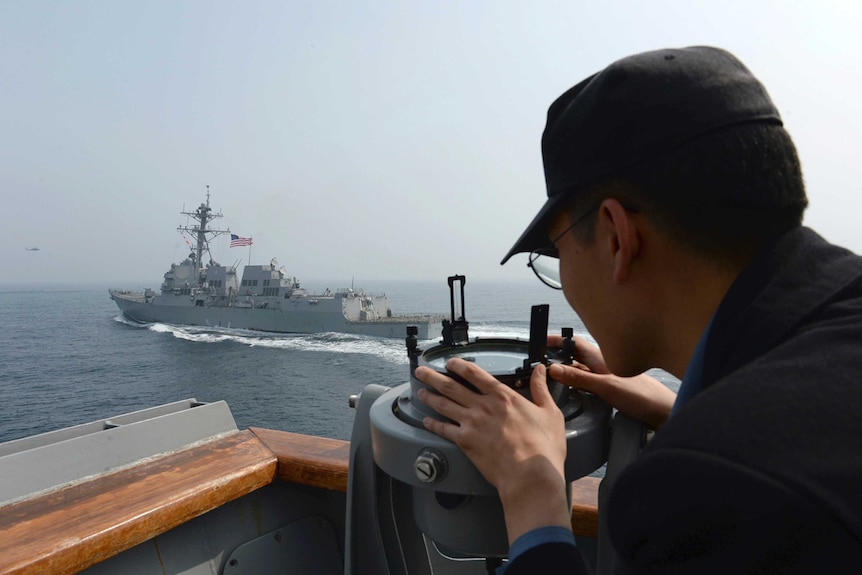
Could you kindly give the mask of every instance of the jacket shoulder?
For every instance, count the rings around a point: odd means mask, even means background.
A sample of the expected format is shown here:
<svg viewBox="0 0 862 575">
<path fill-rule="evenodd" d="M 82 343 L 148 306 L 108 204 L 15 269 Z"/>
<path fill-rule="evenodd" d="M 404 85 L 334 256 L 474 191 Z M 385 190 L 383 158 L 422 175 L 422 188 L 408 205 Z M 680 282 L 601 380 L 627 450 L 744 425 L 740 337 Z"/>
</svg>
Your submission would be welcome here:
<svg viewBox="0 0 862 575">
<path fill-rule="evenodd" d="M 626 469 L 615 486 L 609 501 L 609 528 L 614 546 L 623 559 L 637 573 L 754 573 L 759 572 L 810 573 L 814 572 L 847 573 L 849 566 L 862 566 L 862 545 L 844 525 L 815 501 L 769 474 L 713 454 L 684 449 L 665 449 L 645 454 Z"/>
</svg>

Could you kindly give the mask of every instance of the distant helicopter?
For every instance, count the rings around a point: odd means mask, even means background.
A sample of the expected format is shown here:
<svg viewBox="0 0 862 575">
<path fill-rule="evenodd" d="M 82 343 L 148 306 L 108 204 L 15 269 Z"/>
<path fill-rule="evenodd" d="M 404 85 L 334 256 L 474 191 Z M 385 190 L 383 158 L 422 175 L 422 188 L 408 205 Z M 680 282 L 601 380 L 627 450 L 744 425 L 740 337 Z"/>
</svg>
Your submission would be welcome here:
<svg viewBox="0 0 862 575">
<path fill-rule="evenodd" d="M 40 251 L 40 248 L 36 246 L 32 247 L 26 247 L 25 250 L 28 251 Z"/>
</svg>

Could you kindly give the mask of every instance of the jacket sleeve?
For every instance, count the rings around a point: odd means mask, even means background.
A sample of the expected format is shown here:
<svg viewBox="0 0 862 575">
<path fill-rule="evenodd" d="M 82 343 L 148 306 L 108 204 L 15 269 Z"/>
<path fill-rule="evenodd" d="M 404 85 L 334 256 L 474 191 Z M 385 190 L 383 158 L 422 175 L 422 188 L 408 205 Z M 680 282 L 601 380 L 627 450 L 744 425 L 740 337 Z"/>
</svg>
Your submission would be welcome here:
<svg viewBox="0 0 862 575">
<path fill-rule="evenodd" d="M 580 553 L 576 546 L 569 543 L 555 542 L 550 542 L 538 545 L 527 550 L 521 554 L 513 561 L 507 564 L 504 575 L 534 575 L 538 574 L 549 575 L 587 575 L 587 571 Z"/>
</svg>

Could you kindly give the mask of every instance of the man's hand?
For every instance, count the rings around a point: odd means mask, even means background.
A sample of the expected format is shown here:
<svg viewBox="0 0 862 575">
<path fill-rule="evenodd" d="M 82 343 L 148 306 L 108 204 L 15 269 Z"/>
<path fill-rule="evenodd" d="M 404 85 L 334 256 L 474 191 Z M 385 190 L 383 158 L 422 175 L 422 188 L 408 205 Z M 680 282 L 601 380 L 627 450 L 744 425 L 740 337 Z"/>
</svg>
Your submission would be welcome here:
<svg viewBox="0 0 862 575">
<path fill-rule="evenodd" d="M 628 378 L 619 377 L 610 373 L 598 348 L 582 338 L 575 337 L 576 360 L 578 364 L 571 366 L 556 364 L 550 365 L 549 372 L 551 378 L 561 383 L 596 394 L 621 412 L 654 428 L 660 427 L 667 419 L 677 395 L 656 379 L 644 374 Z M 562 337 L 558 335 L 548 336 L 548 347 L 562 347 Z"/>
<path fill-rule="evenodd" d="M 564 470 L 566 451 L 564 418 L 547 389 L 545 367 L 541 364 L 534 369 L 530 382 L 533 401 L 528 400 L 474 364 L 460 359 L 447 361 L 447 369 L 473 384 L 480 393 L 476 393 L 447 376 L 425 367 L 418 367 L 414 375 L 421 381 L 436 390 L 436 394 L 423 389 L 419 391 L 418 399 L 456 424 L 425 417 L 424 424 L 426 428 L 458 445 L 488 481 L 496 487 L 502 499 L 510 544 L 523 533 L 541 526 L 557 525 L 570 528 L 570 510 L 567 503 Z"/>
</svg>

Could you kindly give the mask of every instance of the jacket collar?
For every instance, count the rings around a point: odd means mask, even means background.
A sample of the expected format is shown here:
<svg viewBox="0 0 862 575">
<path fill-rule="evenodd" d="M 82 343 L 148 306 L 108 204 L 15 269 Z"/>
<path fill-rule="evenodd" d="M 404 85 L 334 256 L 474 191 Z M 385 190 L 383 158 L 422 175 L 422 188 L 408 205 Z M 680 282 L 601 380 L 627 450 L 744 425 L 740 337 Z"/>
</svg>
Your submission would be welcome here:
<svg viewBox="0 0 862 575">
<path fill-rule="evenodd" d="M 719 379 L 763 354 L 787 338 L 796 326 L 825 306 L 850 284 L 862 277 L 862 259 L 846 249 L 831 245 L 811 229 L 800 227 L 785 234 L 758 253 L 734 282 L 716 311 L 706 346 L 703 369 L 703 389 L 707 388 Z"/>
</svg>

